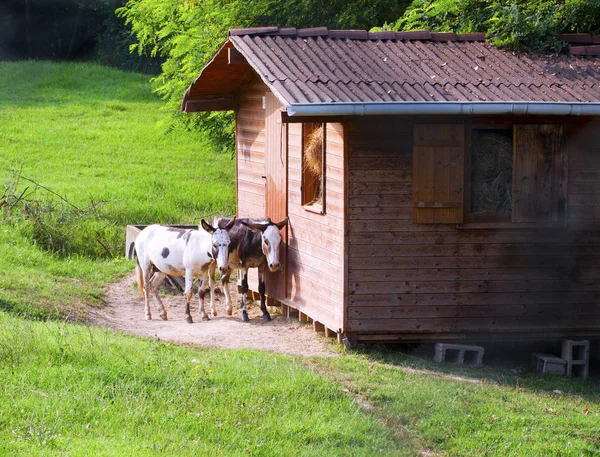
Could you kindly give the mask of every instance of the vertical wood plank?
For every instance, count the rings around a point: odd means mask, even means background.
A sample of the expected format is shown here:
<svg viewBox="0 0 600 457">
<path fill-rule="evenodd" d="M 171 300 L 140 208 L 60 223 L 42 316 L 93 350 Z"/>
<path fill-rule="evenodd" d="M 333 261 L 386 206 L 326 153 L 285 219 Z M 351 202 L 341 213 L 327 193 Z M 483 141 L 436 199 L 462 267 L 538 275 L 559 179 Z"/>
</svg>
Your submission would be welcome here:
<svg viewBox="0 0 600 457">
<path fill-rule="evenodd" d="M 557 223 L 564 212 L 565 191 L 563 181 L 564 167 L 566 163 L 566 152 L 562 126 L 553 124 L 547 125 L 515 125 L 514 171 L 513 176 L 513 222 L 538 222 Z"/>
<path fill-rule="evenodd" d="M 462 223 L 464 215 L 464 203 L 465 129 L 463 125 L 457 124 L 416 124 L 414 128 L 413 145 L 413 204 L 413 223 Z"/>
<path fill-rule="evenodd" d="M 287 217 L 287 142 L 284 128 L 282 124 L 280 110 L 282 105 L 271 91 L 266 91 L 265 136 L 265 163 L 266 177 L 265 204 L 266 216 L 277 222 Z M 266 279 L 266 292 L 271 297 L 281 300 L 286 299 L 286 277 L 287 254 L 286 250 L 287 242 L 287 227 L 281 230 L 283 241 L 280 250 L 280 261 L 282 268 L 277 272 L 273 273 L 267 272 Z"/>
</svg>

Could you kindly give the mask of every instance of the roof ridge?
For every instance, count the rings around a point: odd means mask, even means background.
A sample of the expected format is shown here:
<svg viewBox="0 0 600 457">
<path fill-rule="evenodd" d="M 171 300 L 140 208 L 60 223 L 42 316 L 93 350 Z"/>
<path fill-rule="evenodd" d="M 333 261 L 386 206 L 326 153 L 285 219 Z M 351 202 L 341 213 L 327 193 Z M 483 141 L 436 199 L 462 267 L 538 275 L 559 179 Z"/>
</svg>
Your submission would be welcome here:
<svg viewBox="0 0 600 457">
<path fill-rule="evenodd" d="M 318 27 L 301 29 L 291 28 L 279 28 L 275 26 L 269 27 L 245 28 L 229 29 L 229 36 L 273 36 L 306 38 L 311 37 L 318 37 L 338 39 L 363 40 L 391 40 L 414 41 L 439 41 L 443 42 L 454 41 L 462 42 L 465 41 L 485 41 L 485 32 L 457 34 L 452 32 L 432 32 L 428 30 L 404 31 L 397 32 L 391 31 L 370 32 L 366 30 L 342 29 L 333 29 L 331 30 L 326 27 Z"/>
</svg>

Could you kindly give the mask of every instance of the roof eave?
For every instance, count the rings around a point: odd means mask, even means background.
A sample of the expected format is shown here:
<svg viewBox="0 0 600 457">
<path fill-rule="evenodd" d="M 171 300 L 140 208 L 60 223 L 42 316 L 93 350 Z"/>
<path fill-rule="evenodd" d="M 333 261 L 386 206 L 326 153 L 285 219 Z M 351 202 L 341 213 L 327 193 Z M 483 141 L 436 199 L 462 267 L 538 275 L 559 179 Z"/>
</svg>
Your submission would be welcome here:
<svg viewBox="0 0 600 457">
<path fill-rule="evenodd" d="M 524 115 L 595 116 L 600 115 L 600 102 L 526 102 L 522 101 L 504 102 L 481 102 L 369 102 L 355 103 L 351 102 L 290 104 L 286 106 L 288 116 L 292 117 L 317 116 L 357 116 L 380 115 Z"/>
</svg>

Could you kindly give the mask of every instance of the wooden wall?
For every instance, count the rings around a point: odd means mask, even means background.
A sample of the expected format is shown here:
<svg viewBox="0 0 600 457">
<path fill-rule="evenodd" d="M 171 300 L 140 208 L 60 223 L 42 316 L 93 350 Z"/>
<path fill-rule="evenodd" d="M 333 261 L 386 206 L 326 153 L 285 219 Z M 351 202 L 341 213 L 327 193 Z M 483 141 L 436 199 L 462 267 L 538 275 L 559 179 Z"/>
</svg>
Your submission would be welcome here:
<svg viewBox="0 0 600 457">
<path fill-rule="evenodd" d="M 262 81 L 255 79 L 240 96 L 236 113 L 236 170 L 237 178 L 236 189 L 237 217 L 262 218 L 266 213 L 266 200 L 265 196 L 266 186 L 266 176 L 265 110 L 262 106 L 263 97 L 268 89 Z M 251 290 L 258 291 L 258 275 L 256 269 L 250 269 L 248 275 L 249 286 Z"/>
<path fill-rule="evenodd" d="M 326 203 L 325 214 L 318 214 L 307 210 L 301 204 L 301 170 L 302 124 L 288 124 L 288 209 L 290 221 L 288 231 L 288 279 L 287 292 L 289 302 L 300 311 L 334 331 L 343 328 L 344 286 L 344 149 L 343 129 L 341 124 L 327 124 L 326 141 L 325 199 Z"/>
<path fill-rule="evenodd" d="M 256 80 L 244 92 L 240 98 L 238 108 L 236 112 L 236 145 L 237 189 L 237 217 L 246 217 L 257 218 L 265 216 L 265 185 L 266 181 L 264 177 L 266 173 L 265 158 L 265 110 L 262 106 L 262 100 L 268 88 L 260 80 Z"/>
<path fill-rule="evenodd" d="M 569 167 L 568 172 L 569 182 L 568 205 L 567 211 L 569 227 L 573 229 L 582 229 L 597 230 L 600 226 L 600 142 L 598 133 L 600 129 L 600 121 L 587 120 L 587 121 L 574 123 L 568 131 L 569 139 Z"/>
<path fill-rule="evenodd" d="M 581 127 L 583 120 L 577 119 L 578 129 L 568 128 L 568 229 L 522 229 L 446 224 L 415 224 L 412 220 L 412 154 L 413 130 L 411 118 L 363 118 L 345 123 L 348 158 L 348 318 L 346 332 L 357 332 L 359 340 L 398 338 L 405 340 L 419 340 L 469 338 L 478 339 L 501 338 L 512 339 L 586 336 L 600 336 L 600 234 L 590 230 L 600 223 L 600 143 L 597 139 L 598 124 Z"/>
</svg>

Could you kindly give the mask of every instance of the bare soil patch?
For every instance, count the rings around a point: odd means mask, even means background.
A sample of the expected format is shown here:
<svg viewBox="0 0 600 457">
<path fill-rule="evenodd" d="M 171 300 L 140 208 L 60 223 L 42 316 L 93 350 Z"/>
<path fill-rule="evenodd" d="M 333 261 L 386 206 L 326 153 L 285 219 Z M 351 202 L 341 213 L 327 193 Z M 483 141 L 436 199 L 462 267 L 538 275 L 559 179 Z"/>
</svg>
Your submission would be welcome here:
<svg viewBox="0 0 600 457">
<path fill-rule="evenodd" d="M 134 335 L 155 338 L 165 341 L 204 347 L 235 349 L 245 348 L 266 350 L 286 354 L 309 356 L 334 356 L 338 354 L 332 347 L 332 342 L 322 335 L 313 331 L 312 326 L 284 317 L 277 308 L 269 309 L 273 320 L 269 322 L 263 321 L 258 302 L 247 305 L 250 322 L 246 323 L 242 322 L 239 310 L 239 299 L 235 285 L 230 285 L 234 307 L 234 316 L 225 316 L 224 295 L 215 293 L 215 308 L 219 315 L 203 322 L 198 315 L 198 295 L 193 296 L 192 305 L 194 324 L 187 324 L 184 319 L 184 299 L 182 294 L 166 295 L 163 300 L 168 313 L 168 321 L 160 320 L 155 304 L 151 301 L 153 320 L 147 321 L 144 316 L 144 301 L 135 286 L 135 275 L 131 275 L 108 287 L 106 291 L 106 304 L 103 309 L 95 312 L 91 317 L 92 324 L 113 328 Z M 209 293 L 205 302 L 208 313 Z"/>
</svg>

